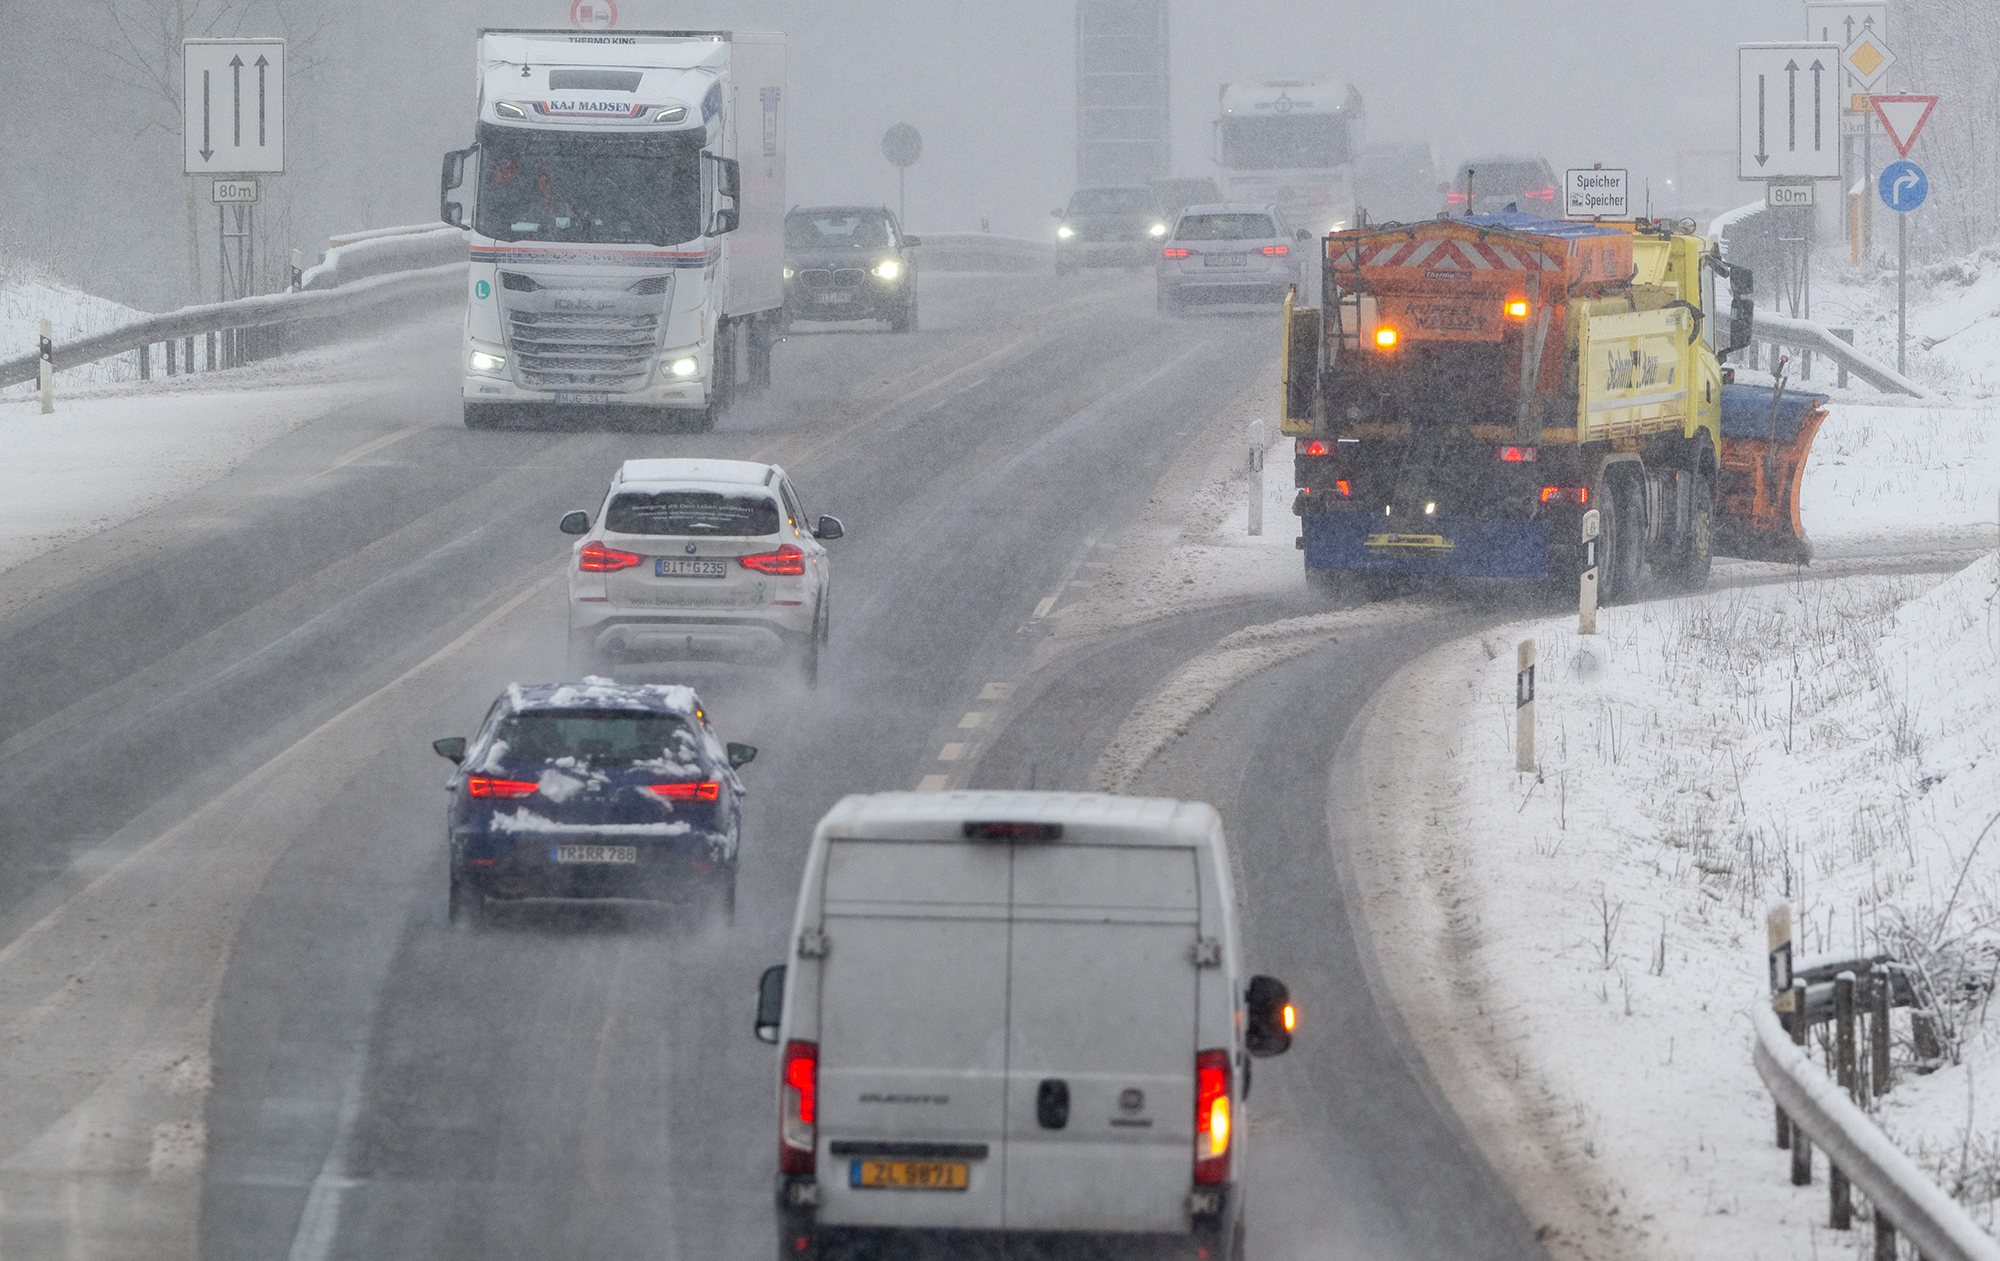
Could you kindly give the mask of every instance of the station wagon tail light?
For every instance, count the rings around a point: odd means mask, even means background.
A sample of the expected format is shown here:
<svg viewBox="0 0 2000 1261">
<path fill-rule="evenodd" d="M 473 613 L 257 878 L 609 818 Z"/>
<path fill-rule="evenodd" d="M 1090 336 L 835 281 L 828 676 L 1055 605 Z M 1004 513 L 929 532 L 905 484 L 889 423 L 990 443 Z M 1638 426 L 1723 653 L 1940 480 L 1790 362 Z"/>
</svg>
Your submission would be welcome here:
<svg viewBox="0 0 2000 1261">
<path fill-rule="evenodd" d="M 479 776 L 472 776 L 467 779 L 467 788 L 470 795 L 479 798 L 492 798 L 515 799 L 533 796 L 538 790 L 538 784 L 533 781 L 518 781 Z"/>
<path fill-rule="evenodd" d="M 638 565 L 643 558 L 639 555 L 605 546 L 602 542 L 594 540 L 585 545 L 579 552 L 578 565 L 580 571 L 598 573 L 615 571 Z"/>
<path fill-rule="evenodd" d="M 815 1171 L 817 1066 L 817 1045 L 812 1042 L 795 1040 L 788 1043 L 785 1050 L 781 1108 L 780 1172 L 790 1175 L 812 1175 Z"/>
<path fill-rule="evenodd" d="M 1199 1052 L 1197 1056 L 1197 1104 L 1194 1179 L 1195 1184 L 1222 1184 L 1228 1181 L 1230 1172 L 1231 1108 L 1231 1068 L 1228 1051 L 1216 1049 Z"/>
<path fill-rule="evenodd" d="M 1282 244 L 1262 247 L 1262 254 L 1266 256 L 1286 256 L 1289 252 L 1289 246 Z"/>
<path fill-rule="evenodd" d="M 774 551 L 740 557 L 740 563 L 747 569 L 773 576 L 802 576 L 805 571 L 805 556 L 801 549 L 792 544 L 785 544 Z"/>
<path fill-rule="evenodd" d="M 1319 439 L 1297 438 L 1295 442 L 1295 454 L 1303 456 L 1326 456 L 1330 454 L 1330 449 L 1325 441 Z"/>
<path fill-rule="evenodd" d="M 1173 247 L 1168 247 L 1163 250 L 1163 257 L 1171 259 L 1179 259 L 1189 257 L 1190 252 L 1187 248 Z"/>
<path fill-rule="evenodd" d="M 1541 503 L 1570 503 L 1578 505 L 1588 505 L 1589 493 L 1587 487 L 1560 487 L 1546 486 L 1541 489 L 1540 498 Z"/>
<path fill-rule="evenodd" d="M 694 801 L 713 802 L 719 799 L 720 783 L 715 781 L 655 784 L 646 786 L 646 791 L 669 801 Z"/>
<path fill-rule="evenodd" d="M 1382 327 L 1377 330 L 1374 336 L 1375 343 L 1379 349 L 1386 350 L 1395 347 L 1399 339 L 1398 333 L 1391 327 Z"/>
</svg>

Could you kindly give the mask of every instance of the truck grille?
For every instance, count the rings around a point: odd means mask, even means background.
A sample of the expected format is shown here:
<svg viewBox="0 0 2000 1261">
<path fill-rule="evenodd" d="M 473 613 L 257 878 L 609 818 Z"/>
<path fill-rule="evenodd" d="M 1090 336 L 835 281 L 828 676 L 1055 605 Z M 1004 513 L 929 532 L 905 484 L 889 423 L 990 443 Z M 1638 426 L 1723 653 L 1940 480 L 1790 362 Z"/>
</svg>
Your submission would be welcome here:
<svg viewBox="0 0 2000 1261">
<path fill-rule="evenodd" d="M 636 294 L 626 278 L 562 277 L 540 274 L 530 281 L 531 288 L 508 283 L 498 291 L 505 312 L 509 367 L 517 384 L 527 389 L 616 393 L 636 391 L 648 384 L 663 330 L 662 323 L 671 303 L 671 278 L 659 294 Z"/>
</svg>

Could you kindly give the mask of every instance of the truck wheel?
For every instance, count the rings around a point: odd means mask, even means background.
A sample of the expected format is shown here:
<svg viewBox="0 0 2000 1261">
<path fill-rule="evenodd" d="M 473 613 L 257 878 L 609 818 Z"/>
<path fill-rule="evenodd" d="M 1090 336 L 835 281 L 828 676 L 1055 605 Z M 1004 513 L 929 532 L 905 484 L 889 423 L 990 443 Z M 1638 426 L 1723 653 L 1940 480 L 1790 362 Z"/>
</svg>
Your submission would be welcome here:
<svg viewBox="0 0 2000 1261">
<path fill-rule="evenodd" d="M 693 414 L 690 424 L 691 431 L 699 433 L 713 432 L 717 418 L 722 408 L 721 402 L 712 402 Z"/>
<path fill-rule="evenodd" d="M 492 404 L 468 403 L 463 406 L 463 419 L 464 427 L 470 430 L 487 430 L 497 428 L 499 423 L 500 415 L 499 409 Z"/>
<path fill-rule="evenodd" d="M 1694 474 L 1685 474 L 1694 478 L 1692 514 L 1687 536 L 1677 541 L 1667 574 L 1675 587 L 1696 592 L 1706 587 L 1712 566 L 1714 486 L 1708 477 Z"/>
<path fill-rule="evenodd" d="M 1600 558 L 1600 601 L 1605 604 L 1623 603 L 1635 598 L 1643 567 L 1644 532 L 1641 488 L 1637 477 L 1614 475 L 1606 478 L 1602 532 L 1605 537 Z"/>
</svg>

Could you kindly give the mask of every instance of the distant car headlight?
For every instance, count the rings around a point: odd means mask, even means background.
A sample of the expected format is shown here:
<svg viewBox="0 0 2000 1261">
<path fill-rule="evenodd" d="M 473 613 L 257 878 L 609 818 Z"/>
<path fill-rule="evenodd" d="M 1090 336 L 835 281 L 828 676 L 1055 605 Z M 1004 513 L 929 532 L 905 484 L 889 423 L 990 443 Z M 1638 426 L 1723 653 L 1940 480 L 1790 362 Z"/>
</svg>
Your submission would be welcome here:
<svg viewBox="0 0 2000 1261">
<path fill-rule="evenodd" d="M 789 266 L 785 266 L 782 271 L 783 279 L 789 280 L 793 278 L 795 274 L 795 270 Z"/>
<path fill-rule="evenodd" d="M 1067 225 L 1060 225 L 1057 230 L 1058 237 L 1062 239 L 1068 239 L 1074 235 L 1074 230 Z"/>
<path fill-rule="evenodd" d="M 473 351 L 469 357 L 469 367 L 475 372 L 494 373 L 504 369 L 506 359 L 502 356 L 482 351 Z"/>
<path fill-rule="evenodd" d="M 1149 234 L 1155 237 L 1163 237 L 1166 233 L 1167 229 L 1165 224 L 1161 223 L 1154 223 L 1149 230 Z"/>
<path fill-rule="evenodd" d="M 676 377 L 690 377 L 696 374 L 699 368 L 697 359 L 692 354 L 672 360 L 668 370 Z"/>
<path fill-rule="evenodd" d="M 893 258 L 883 260 L 872 269 L 872 274 L 883 280 L 892 280 L 898 277 L 902 271 L 899 261 Z"/>
</svg>

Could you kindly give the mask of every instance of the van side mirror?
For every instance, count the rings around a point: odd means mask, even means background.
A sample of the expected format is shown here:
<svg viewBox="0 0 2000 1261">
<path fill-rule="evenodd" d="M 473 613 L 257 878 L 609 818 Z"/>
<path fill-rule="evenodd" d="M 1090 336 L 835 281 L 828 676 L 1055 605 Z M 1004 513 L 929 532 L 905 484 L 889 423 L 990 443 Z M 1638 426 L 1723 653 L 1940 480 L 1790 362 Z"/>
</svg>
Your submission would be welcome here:
<svg viewBox="0 0 2000 1261">
<path fill-rule="evenodd" d="M 559 529 L 562 533 L 570 535 L 580 535 L 588 533 L 591 527 L 589 514 L 581 510 L 573 510 L 564 514 L 559 523 Z"/>
<path fill-rule="evenodd" d="M 1290 1048 L 1296 1024 L 1296 1012 L 1291 1002 L 1288 987 L 1281 981 L 1268 975 L 1258 975 L 1251 978 L 1246 995 L 1246 1019 L 1245 1044 L 1251 1056 L 1264 1057 L 1282 1054 Z"/>
<path fill-rule="evenodd" d="M 467 742 L 464 737 L 447 737 L 434 740 L 432 747 L 437 754 L 457 764 L 462 762 L 466 752 Z"/>
<path fill-rule="evenodd" d="M 786 972 L 786 965 L 775 965 L 764 970 L 759 979 L 755 1027 L 755 1035 L 759 1041 L 775 1045 L 779 1037 Z"/>
<path fill-rule="evenodd" d="M 755 746 L 737 742 L 729 742 L 726 746 L 727 759 L 732 768 L 739 768 L 748 764 L 756 758 L 758 750 Z"/>
<path fill-rule="evenodd" d="M 1313 239 L 1313 235 L 1309 230 L 1303 229 L 1298 229 L 1295 235 L 1296 240 L 1301 243 L 1305 243 L 1309 242 Z"/>
<path fill-rule="evenodd" d="M 815 526 L 813 532 L 815 538 L 822 540 L 832 540 L 844 537 L 844 527 L 838 519 L 831 516 L 822 515 Z"/>
</svg>

